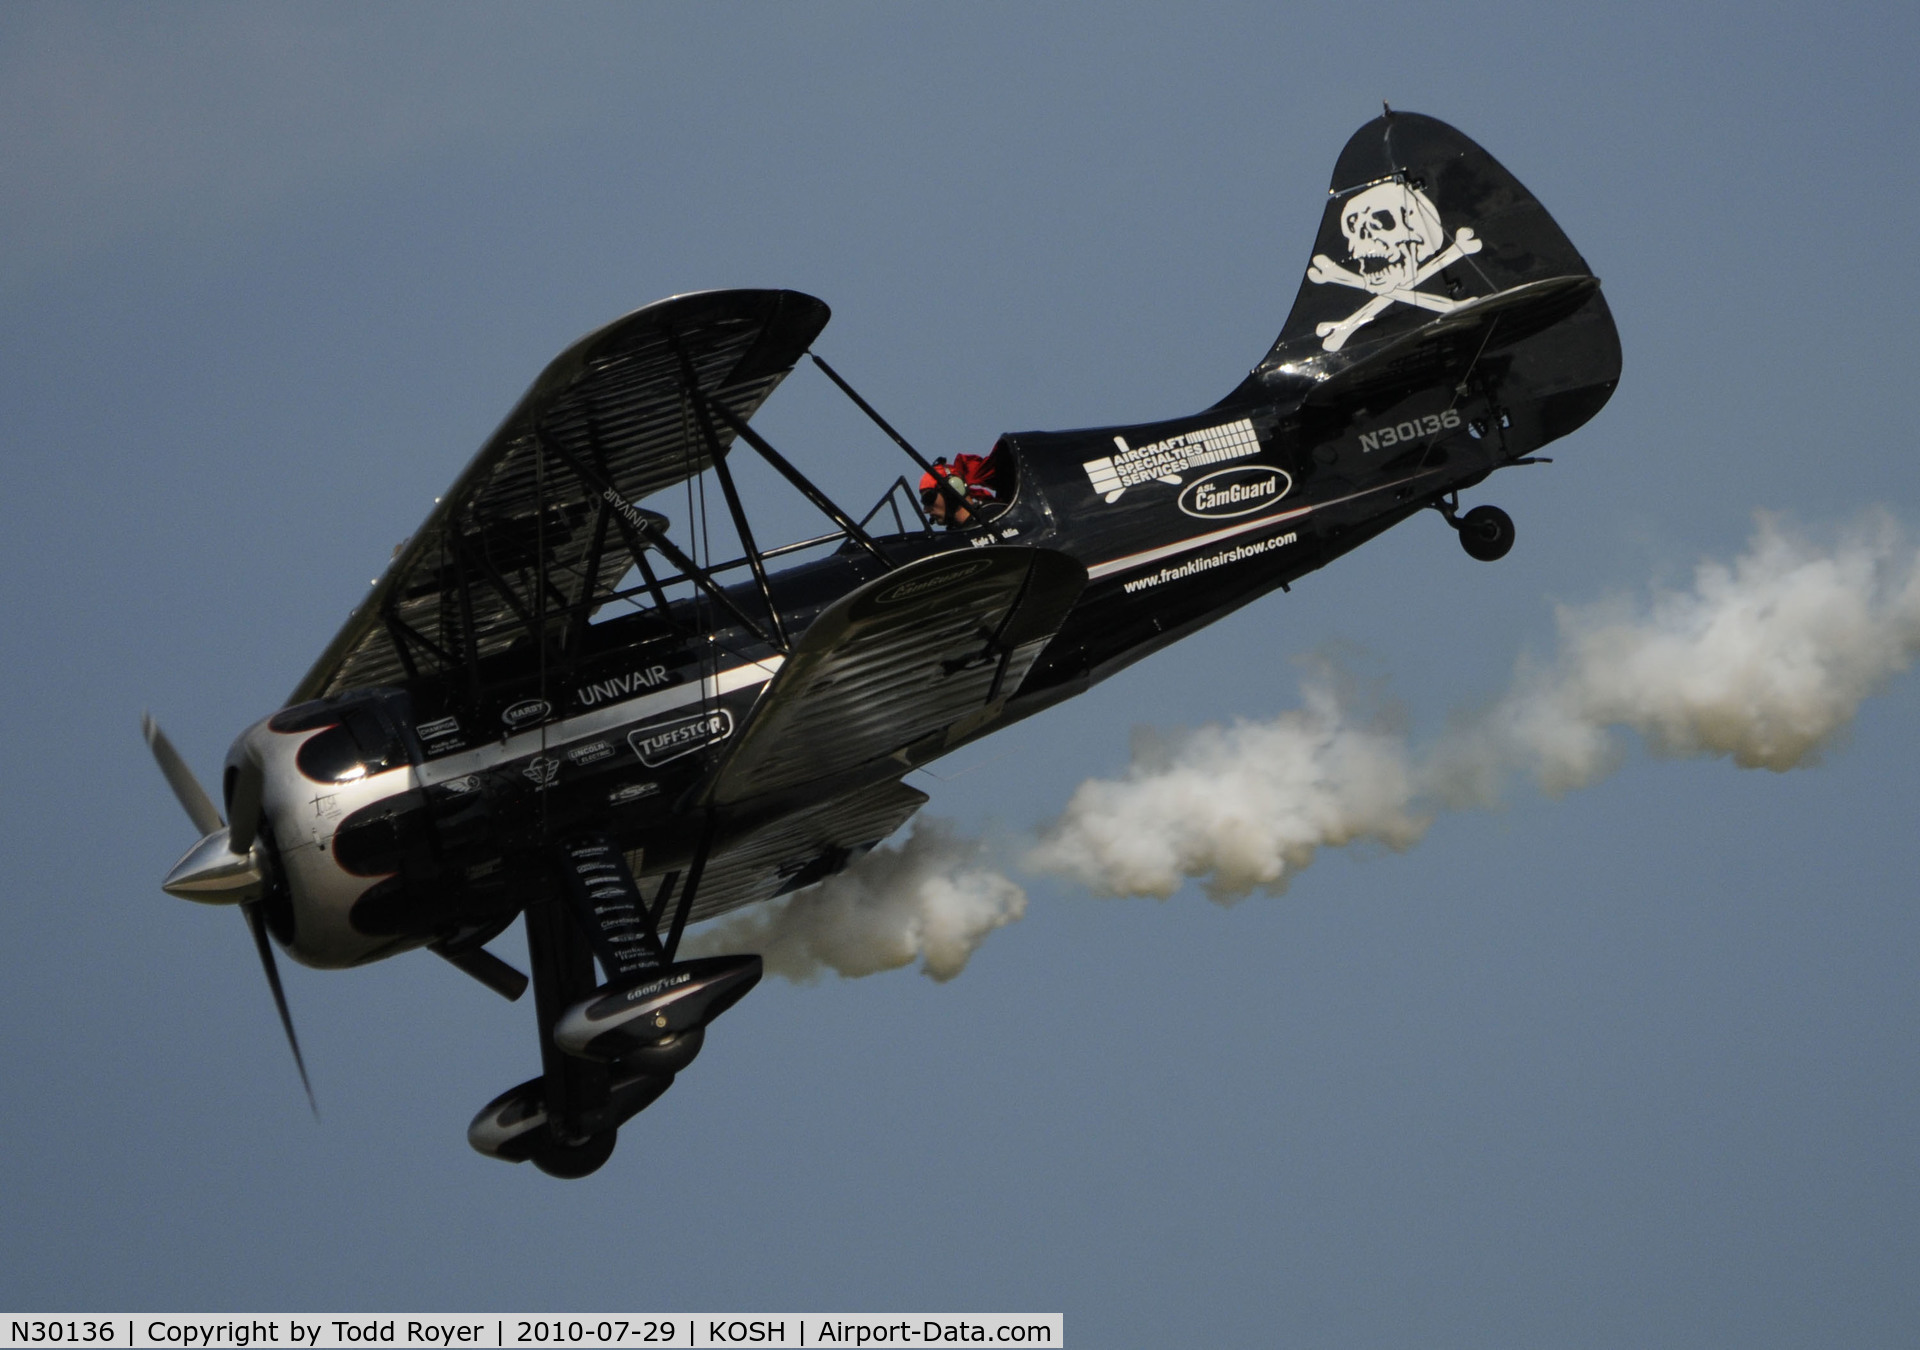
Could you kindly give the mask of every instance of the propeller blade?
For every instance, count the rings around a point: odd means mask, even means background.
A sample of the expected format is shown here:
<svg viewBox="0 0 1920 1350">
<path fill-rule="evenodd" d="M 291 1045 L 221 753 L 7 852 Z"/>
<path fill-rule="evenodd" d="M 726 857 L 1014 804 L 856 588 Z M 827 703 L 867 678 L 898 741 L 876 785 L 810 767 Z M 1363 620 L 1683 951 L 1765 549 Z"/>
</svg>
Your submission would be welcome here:
<svg viewBox="0 0 1920 1350">
<path fill-rule="evenodd" d="M 320 1119 L 317 1105 L 291 1019 L 289 1009 L 259 901 L 242 902 L 241 909 L 247 920 L 291 1050 L 316 1121 Z"/>
<path fill-rule="evenodd" d="M 180 755 L 150 714 L 143 714 L 143 732 L 158 765 L 176 797 L 203 837 L 225 827 L 221 816 Z"/>
</svg>

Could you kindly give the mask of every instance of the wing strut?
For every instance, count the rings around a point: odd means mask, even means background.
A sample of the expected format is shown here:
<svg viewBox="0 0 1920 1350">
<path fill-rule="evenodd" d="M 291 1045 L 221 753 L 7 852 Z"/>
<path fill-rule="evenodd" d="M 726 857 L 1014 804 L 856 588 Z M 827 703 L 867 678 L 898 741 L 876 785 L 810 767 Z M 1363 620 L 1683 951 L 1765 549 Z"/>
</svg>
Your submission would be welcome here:
<svg viewBox="0 0 1920 1350">
<path fill-rule="evenodd" d="M 678 870 L 672 870 L 665 874 L 657 889 L 655 898 L 648 912 L 648 921 L 651 928 L 657 933 L 668 903 L 672 896 L 681 874 Z"/>
<path fill-rule="evenodd" d="M 809 358 L 841 391 L 887 435 L 926 473 L 934 478 L 936 487 L 947 500 L 950 512 L 971 511 L 971 506 L 944 474 L 937 473 L 930 462 L 896 430 L 869 404 L 825 361 L 816 354 L 809 352 Z"/>
<path fill-rule="evenodd" d="M 603 498 L 598 504 L 586 565 L 581 570 L 581 582 L 577 599 L 570 607 L 563 646 L 568 681 L 577 670 L 595 609 L 593 593 L 607 542 L 607 536 L 611 523 L 611 506 Z"/>
<path fill-rule="evenodd" d="M 670 964 L 674 961 L 689 914 L 713 847 L 717 824 L 716 813 L 710 808 L 706 813 L 706 821 L 676 906 L 672 924 L 664 946 L 665 961 Z"/>
<path fill-rule="evenodd" d="M 683 387 L 695 404 L 702 435 L 707 445 L 713 468 L 721 486 L 734 525 L 766 608 L 778 650 L 784 653 L 790 651 L 790 645 L 772 593 L 763 558 L 754 539 L 714 425 L 708 402 L 700 395 L 697 377 L 683 353 L 679 353 L 682 368 Z"/>
<path fill-rule="evenodd" d="M 710 402 L 695 389 L 692 393 L 697 405 L 711 411 L 725 422 L 762 457 L 837 525 L 846 536 L 891 570 L 895 565 L 878 547 L 860 526 L 767 442 L 722 404 Z"/>
<path fill-rule="evenodd" d="M 564 447 L 556 443 L 548 447 L 592 492 L 612 507 L 613 518 L 632 554 L 637 558 L 649 547 L 656 549 L 711 598 L 760 639 L 772 646 L 785 648 L 713 582 L 709 574 L 661 533 L 642 514 Z"/>
</svg>

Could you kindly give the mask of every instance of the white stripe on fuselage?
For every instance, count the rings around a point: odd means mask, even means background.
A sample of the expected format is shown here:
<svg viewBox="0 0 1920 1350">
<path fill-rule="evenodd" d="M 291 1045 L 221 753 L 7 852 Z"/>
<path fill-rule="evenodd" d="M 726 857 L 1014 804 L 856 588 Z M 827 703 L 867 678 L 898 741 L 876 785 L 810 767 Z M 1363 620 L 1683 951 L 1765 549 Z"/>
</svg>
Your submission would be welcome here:
<svg viewBox="0 0 1920 1350">
<path fill-rule="evenodd" d="M 634 722 L 711 700 L 731 692 L 769 681 L 786 659 L 777 655 L 722 671 L 695 684 L 681 685 L 599 708 L 565 720 L 554 722 L 418 766 L 419 782 L 427 786 L 481 770 L 514 758 L 619 728 Z"/>
<path fill-rule="evenodd" d="M 1087 568 L 1090 581 L 1160 561 L 1166 558 L 1301 517 L 1318 510 L 1392 488 L 1398 488 L 1445 471 L 1435 469 L 1344 496 L 1289 509 L 1163 546 L 1093 564 Z"/>
</svg>

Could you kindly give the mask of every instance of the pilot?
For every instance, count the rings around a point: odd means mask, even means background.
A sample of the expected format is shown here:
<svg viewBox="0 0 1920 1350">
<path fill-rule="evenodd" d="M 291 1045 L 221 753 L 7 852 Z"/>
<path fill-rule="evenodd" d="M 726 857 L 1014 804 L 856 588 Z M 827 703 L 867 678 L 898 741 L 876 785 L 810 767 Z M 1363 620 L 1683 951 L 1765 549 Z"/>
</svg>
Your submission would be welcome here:
<svg viewBox="0 0 1920 1350">
<path fill-rule="evenodd" d="M 974 523 L 976 517 L 987 514 L 986 508 L 997 500 L 995 491 L 988 481 L 990 471 L 988 457 L 960 453 L 950 464 L 944 459 L 934 461 L 931 472 L 922 475 L 919 485 L 921 501 L 931 521 L 948 529 L 959 529 Z M 939 489 L 939 479 L 944 479 L 957 495 L 965 499 L 966 505 L 957 507 L 949 495 Z"/>
</svg>

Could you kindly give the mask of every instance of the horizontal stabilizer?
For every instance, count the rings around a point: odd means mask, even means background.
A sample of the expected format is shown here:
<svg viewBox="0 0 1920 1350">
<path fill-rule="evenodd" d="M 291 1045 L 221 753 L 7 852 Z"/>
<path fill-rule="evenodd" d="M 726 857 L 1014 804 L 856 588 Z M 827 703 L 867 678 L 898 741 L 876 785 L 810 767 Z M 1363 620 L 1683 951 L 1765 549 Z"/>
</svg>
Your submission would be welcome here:
<svg viewBox="0 0 1920 1350">
<path fill-rule="evenodd" d="M 1573 314 L 1599 289 L 1599 280 L 1585 275 L 1545 279 L 1472 299 L 1386 342 L 1370 346 L 1351 363 L 1312 388 L 1303 401 L 1309 406 L 1331 407 L 1371 396 L 1396 397 L 1401 391 L 1461 379 L 1486 353 L 1516 344 Z"/>
</svg>

